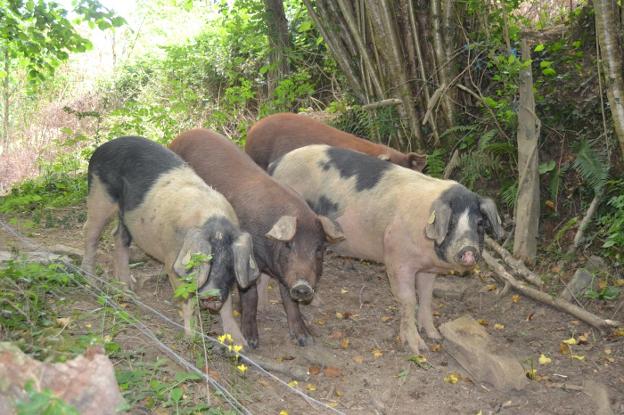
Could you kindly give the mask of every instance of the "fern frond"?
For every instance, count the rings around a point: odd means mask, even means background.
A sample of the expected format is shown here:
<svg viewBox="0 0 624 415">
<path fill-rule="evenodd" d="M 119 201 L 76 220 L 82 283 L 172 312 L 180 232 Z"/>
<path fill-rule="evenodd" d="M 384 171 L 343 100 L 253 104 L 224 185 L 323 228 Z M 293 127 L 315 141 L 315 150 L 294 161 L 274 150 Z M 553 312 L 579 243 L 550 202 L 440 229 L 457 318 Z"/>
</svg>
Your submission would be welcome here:
<svg viewBox="0 0 624 415">
<path fill-rule="evenodd" d="M 586 183 L 590 186 L 596 194 L 603 189 L 608 179 L 609 167 L 609 162 L 605 151 L 600 149 L 593 143 L 584 139 L 580 143 L 577 149 L 576 158 L 573 164 L 575 169 Z"/>
</svg>

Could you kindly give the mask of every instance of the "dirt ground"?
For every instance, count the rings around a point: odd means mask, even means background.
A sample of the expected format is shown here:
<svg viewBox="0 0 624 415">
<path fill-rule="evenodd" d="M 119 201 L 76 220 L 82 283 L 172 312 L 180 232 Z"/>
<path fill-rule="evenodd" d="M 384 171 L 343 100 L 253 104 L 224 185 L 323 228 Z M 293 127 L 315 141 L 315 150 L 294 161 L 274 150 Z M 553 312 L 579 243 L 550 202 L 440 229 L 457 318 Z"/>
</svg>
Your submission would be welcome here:
<svg viewBox="0 0 624 415">
<path fill-rule="evenodd" d="M 424 337 L 431 349 L 425 356 L 429 365 L 419 366 L 408 360 L 412 354 L 397 343 L 399 309 L 390 292 L 383 266 L 336 256 L 330 253 L 326 257 L 319 292 L 322 303 L 301 308 L 315 336 L 315 345 L 305 348 L 297 347 L 288 336 L 286 320 L 275 283 L 270 291 L 270 306 L 267 312 L 259 315 L 260 347 L 250 355 L 281 364 L 307 369 L 310 378 L 291 385 L 345 414 L 597 414 L 596 403 L 581 388 L 589 379 L 601 382 L 608 388 L 613 414 L 624 414 L 624 338 L 602 334 L 570 316 L 522 297 L 515 303 L 511 293 L 499 298 L 486 269 L 464 276 L 447 276 L 438 278 L 441 283 L 434 299 L 434 314 L 436 326 L 467 314 L 482 322 L 489 334 L 527 369 L 536 368 L 538 377 L 520 392 L 498 392 L 488 385 L 476 383 L 445 351 L 444 342 L 438 345 Z M 253 370 L 242 378 L 226 358 L 215 356 L 209 363 L 209 372 L 225 383 L 245 406 L 254 414 L 278 414 L 282 409 L 291 414 L 331 413 L 326 409 L 315 407 L 271 379 Z M 180 320 L 166 277 L 160 274 L 161 266 L 134 250 L 135 275 L 146 280 L 138 294 L 140 298 L 172 318 Z M 81 247 L 81 208 L 56 213 L 64 218 L 60 227 L 27 229 L 17 225 L 18 229 L 45 246 L 60 243 L 77 248 Z M 165 343 L 188 355 L 193 347 L 185 343 L 180 334 L 157 319 L 128 305 Z M 142 351 L 137 360 L 163 355 L 157 348 L 129 326 L 114 339 L 125 349 Z M 560 341 L 588 333 L 588 343 L 572 347 L 572 355 L 584 356 L 582 361 L 560 353 Z M 591 303 L 590 310 L 608 318 L 624 319 L 624 309 L 614 316 L 618 301 L 609 303 Z M 106 236 L 100 246 L 98 261 L 107 275 L 112 272 L 110 236 Z M 0 230 L 0 249 L 20 244 Z M 98 305 L 85 296 L 75 300 L 85 311 Z M 204 330 L 211 335 L 221 334 L 218 322 Z M 539 365 L 538 358 L 542 353 L 553 359 L 549 365 Z M 457 383 L 447 382 L 450 374 L 459 374 Z M 197 393 L 200 400 L 203 389 L 199 386 L 188 393 Z M 293 380 L 285 374 L 275 373 L 287 383 Z M 133 413 L 150 413 L 137 406 Z"/>
</svg>

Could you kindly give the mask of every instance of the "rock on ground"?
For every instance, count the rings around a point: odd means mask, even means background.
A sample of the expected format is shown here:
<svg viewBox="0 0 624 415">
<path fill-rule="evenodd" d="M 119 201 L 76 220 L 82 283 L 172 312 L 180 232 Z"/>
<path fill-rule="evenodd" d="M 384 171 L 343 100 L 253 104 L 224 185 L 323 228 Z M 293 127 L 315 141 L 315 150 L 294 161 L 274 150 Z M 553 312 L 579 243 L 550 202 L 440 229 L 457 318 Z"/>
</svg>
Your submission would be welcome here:
<svg viewBox="0 0 624 415">
<path fill-rule="evenodd" d="M 55 395 L 76 408 L 80 414 L 89 415 L 100 415 L 117 414 L 124 402 L 116 381 L 113 365 L 100 347 L 90 347 L 84 354 L 64 363 L 46 363 L 40 362 L 26 355 L 17 347 L 9 343 L 0 343 L 0 414 L 16 414 L 15 400 L 25 400 L 27 396 L 24 387 L 27 381 L 33 380 L 35 387 L 39 390 L 49 389 Z"/>
<path fill-rule="evenodd" d="M 496 345 L 495 341 L 489 335 L 483 326 L 469 316 L 463 316 L 455 320 L 446 323 L 440 326 L 440 331 L 445 339 L 445 349 L 469 374 L 475 381 L 489 384 L 495 388 L 502 391 L 523 389 L 528 383 L 525 372 L 520 363 L 515 359 L 506 355 L 506 350 Z"/>
<path fill-rule="evenodd" d="M 584 268 L 579 268 L 575 273 L 573 277 L 569 283 L 565 286 L 559 296 L 562 300 L 563 299 L 567 301 L 572 301 L 573 297 L 577 297 L 586 290 L 585 289 L 591 285 L 593 278 L 593 274 Z"/>
</svg>

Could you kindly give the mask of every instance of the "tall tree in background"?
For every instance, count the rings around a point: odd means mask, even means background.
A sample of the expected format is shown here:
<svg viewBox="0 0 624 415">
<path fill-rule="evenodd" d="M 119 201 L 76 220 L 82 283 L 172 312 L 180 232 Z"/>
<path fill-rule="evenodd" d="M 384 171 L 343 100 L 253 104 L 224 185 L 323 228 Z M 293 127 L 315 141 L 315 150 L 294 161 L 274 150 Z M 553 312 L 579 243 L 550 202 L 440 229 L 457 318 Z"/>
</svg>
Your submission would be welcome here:
<svg viewBox="0 0 624 415">
<path fill-rule="evenodd" d="M 370 108 L 386 105 L 397 105 L 409 132 L 408 137 L 403 137 L 400 144 L 403 149 L 423 149 L 428 137 L 438 141 L 438 130 L 445 130 L 453 125 L 456 109 L 454 96 L 456 92 L 457 72 L 453 59 L 457 55 L 458 43 L 455 35 L 461 3 L 445 0 L 303 0 L 310 14 L 332 54 L 344 74 L 355 97 Z"/>
<path fill-rule="evenodd" d="M 268 95 L 270 98 L 273 94 L 278 82 L 289 74 L 289 67 L 288 54 L 291 44 L 288 29 L 288 23 L 285 14 L 283 0 L 264 0 L 265 10 L 265 20 L 268 30 L 267 34 L 270 51 L 270 67 L 268 73 Z"/>
<path fill-rule="evenodd" d="M 594 0 L 594 7 L 596 26 L 602 60 L 602 66 L 606 82 L 609 107 L 613 118 L 615 130 L 623 157 L 624 157 L 624 83 L 623 79 L 624 73 L 623 33 L 624 28 L 621 21 L 618 20 L 620 9 L 614 0 Z"/>
</svg>

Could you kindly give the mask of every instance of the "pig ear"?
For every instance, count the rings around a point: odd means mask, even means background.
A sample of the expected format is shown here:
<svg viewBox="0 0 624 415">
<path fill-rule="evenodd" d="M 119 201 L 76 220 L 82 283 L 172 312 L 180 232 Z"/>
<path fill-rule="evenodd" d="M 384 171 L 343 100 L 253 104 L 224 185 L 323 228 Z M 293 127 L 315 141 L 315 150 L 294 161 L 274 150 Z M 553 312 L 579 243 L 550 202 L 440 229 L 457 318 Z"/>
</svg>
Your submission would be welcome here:
<svg viewBox="0 0 624 415">
<path fill-rule="evenodd" d="M 452 212 L 450 206 L 446 203 L 438 201 L 433 205 L 425 230 L 427 238 L 432 239 L 439 245 L 443 242 L 446 237 L 448 230 L 451 214 Z"/>
<path fill-rule="evenodd" d="M 258 267 L 254 259 L 253 252 L 253 248 L 251 236 L 248 233 L 244 232 L 236 239 L 232 246 L 234 261 L 234 269 L 237 282 L 242 289 L 246 288 L 256 280 L 260 275 Z"/>
<path fill-rule="evenodd" d="M 320 215 L 318 217 L 325 233 L 327 242 L 328 242 L 333 244 L 345 239 L 342 229 L 339 224 L 335 221 L 326 216 Z"/>
<path fill-rule="evenodd" d="M 296 227 L 297 221 L 296 217 L 292 216 L 282 216 L 273 226 L 271 230 L 264 235 L 267 237 L 275 240 L 287 242 L 292 240 L 295 235 L 296 231 Z"/>
<path fill-rule="evenodd" d="M 197 228 L 193 229 L 189 230 L 185 236 L 183 244 L 173 265 L 174 272 L 180 277 L 188 274 L 190 270 L 187 270 L 187 266 L 193 253 L 200 253 L 208 256 L 211 255 L 211 244 L 204 238 L 201 230 Z M 202 263 L 198 271 L 198 276 L 197 287 L 202 287 L 207 280 L 211 265 L 209 260 L 204 263 Z"/>
<path fill-rule="evenodd" d="M 426 165 L 427 157 L 427 155 L 413 152 L 407 153 L 409 167 L 414 170 L 418 171 L 422 171 Z"/>
<path fill-rule="evenodd" d="M 382 160 L 387 161 L 391 160 L 390 159 L 390 156 L 387 154 L 381 154 L 376 157 Z"/>
<path fill-rule="evenodd" d="M 501 239 L 503 236 L 503 230 L 501 220 L 498 214 L 496 206 L 493 200 L 489 198 L 482 198 L 480 201 L 480 209 L 482 213 L 486 218 L 490 225 L 485 228 L 491 232 L 495 239 Z"/>
</svg>

